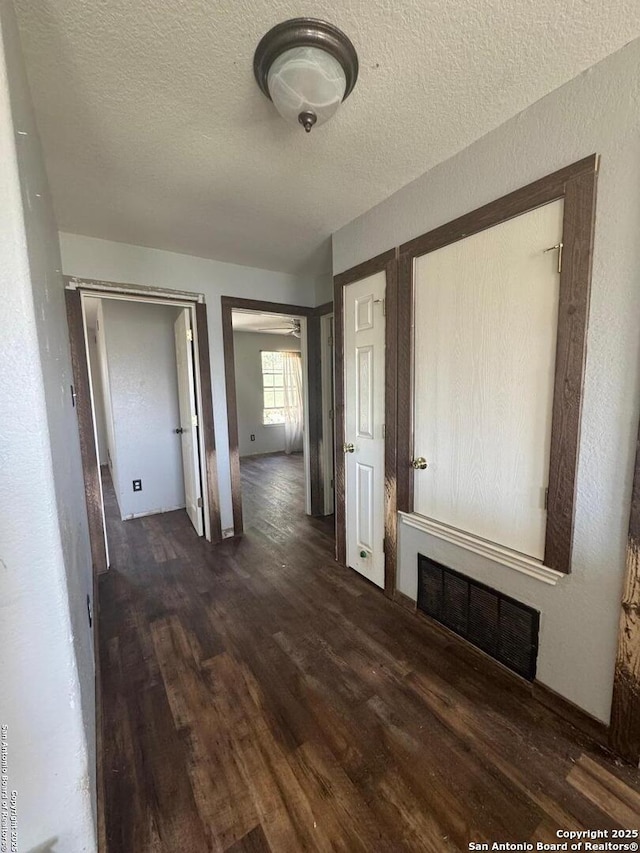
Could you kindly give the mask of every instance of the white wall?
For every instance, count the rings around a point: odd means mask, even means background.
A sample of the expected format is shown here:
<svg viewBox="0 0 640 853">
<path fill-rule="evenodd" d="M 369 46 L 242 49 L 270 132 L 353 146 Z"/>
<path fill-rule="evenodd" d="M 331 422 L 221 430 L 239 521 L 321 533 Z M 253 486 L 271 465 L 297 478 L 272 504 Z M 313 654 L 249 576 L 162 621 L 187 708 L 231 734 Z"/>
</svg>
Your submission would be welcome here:
<svg viewBox="0 0 640 853">
<path fill-rule="evenodd" d="M 333 301 L 333 277 L 329 272 L 328 274 L 315 277 L 315 285 L 314 289 L 315 295 L 315 305 L 319 306 Z"/>
<path fill-rule="evenodd" d="M 540 609 L 542 615 L 538 677 L 544 683 L 605 722 L 609 718 L 639 405 L 640 229 L 640 41 L 635 41 L 406 187 L 333 235 L 334 272 L 340 272 L 593 152 L 601 153 L 593 277 L 572 574 L 552 588 L 414 530 L 401 530 L 398 585 L 405 594 L 416 597 L 416 552 L 424 553 Z"/>
<path fill-rule="evenodd" d="M 114 446 L 110 448 L 112 457 L 116 460 L 114 485 L 122 518 L 173 510 L 185 506 L 185 499 L 180 436 L 173 431 L 180 426 L 174 324 L 180 308 L 106 299 L 102 301 L 102 327 L 104 335 L 108 370 Z M 142 479 L 142 491 L 133 493 L 132 484 L 133 479 Z"/>
<path fill-rule="evenodd" d="M 87 616 L 86 596 L 92 592 L 91 562 L 76 418 L 70 397 L 71 372 L 58 240 L 43 163 L 20 53 L 19 37 L 10 0 L 0 0 L 0 305 L 2 356 L 0 360 L 0 447 L 0 593 L 2 616 L 0 623 L 1 673 L 0 722 L 8 727 L 8 789 L 18 791 L 19 849 L 26 851 L 49 842 L 52 850 L 78 853 L 96 850 L 92 797 L 95 791 L 94 673 L 92 639 Z"/>
<path fill-rule="evenodd" d="M 263 403 L 263 394 L 261 364 L 261 350 L 282 351 L 300 351 L 300 339 L 290 335 L 285 336 L 247 332 L 234 332 L 234 343 L 236 387 L 240 456 L 252 455 L 271 452 L 284 451 L 285 447 L 284 425 L 270 425 L 266 426 L 262 425 Z M 255 435 L 255 441 L 250 440 L 251 434 Z"/>
<path fill-rule="evenodd" d="M 89 362 L 94 402 L 94 414 L 97 438 L 99 465 L 108 465 L 107 444 L 107 438 L 104 399 L 98 349 L 95 329 L 87 329 L 88 340 Z"/>
<path fill-rule="evenodd" d="M 315 291 L 314 280 L 307 280 L 286 274 L 235 265 L 169 252 L 124 244 L 76 235 L 60 233 L 63 272 L 67 275 L 203 293 L 207 304 L 212 382 L 214 423 L 221 509 L 222 529 L 233 527 L 230 478 L 228 432 L 222 343 L 221 296 L 225 295 L 307 306 L 315 305 Z"/>
</svg>

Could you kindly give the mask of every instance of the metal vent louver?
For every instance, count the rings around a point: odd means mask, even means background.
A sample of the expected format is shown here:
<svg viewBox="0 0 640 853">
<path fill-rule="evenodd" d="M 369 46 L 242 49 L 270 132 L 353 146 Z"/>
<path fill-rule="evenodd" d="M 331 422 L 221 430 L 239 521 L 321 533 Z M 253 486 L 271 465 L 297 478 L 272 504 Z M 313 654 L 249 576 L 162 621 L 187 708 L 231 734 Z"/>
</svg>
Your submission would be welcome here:
<svg viewBox="0 0 640 853">
<path fill-rule="evenodd" d="M 536 672 L 539 626 L 539 612 L 491 588 L 422 555 L 418 555 L 418 608 L 422 611 L 526 679 L 534 680 Z"/>
</svg>

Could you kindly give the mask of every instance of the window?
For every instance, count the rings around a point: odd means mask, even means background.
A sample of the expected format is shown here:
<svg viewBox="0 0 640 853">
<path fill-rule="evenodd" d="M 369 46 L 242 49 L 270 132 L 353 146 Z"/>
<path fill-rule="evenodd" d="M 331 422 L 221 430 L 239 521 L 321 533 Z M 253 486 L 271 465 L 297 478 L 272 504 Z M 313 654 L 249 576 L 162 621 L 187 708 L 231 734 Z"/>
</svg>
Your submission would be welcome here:
<svg viewBox="0 0 640 853">
<path fill-rule="evenodd" d="M 261 363 L 263 387 L 263 425 L 285 424 L 285 409 L 283 363 L 282 353 L 273 351 L 261 351 Z"/>
</svg>

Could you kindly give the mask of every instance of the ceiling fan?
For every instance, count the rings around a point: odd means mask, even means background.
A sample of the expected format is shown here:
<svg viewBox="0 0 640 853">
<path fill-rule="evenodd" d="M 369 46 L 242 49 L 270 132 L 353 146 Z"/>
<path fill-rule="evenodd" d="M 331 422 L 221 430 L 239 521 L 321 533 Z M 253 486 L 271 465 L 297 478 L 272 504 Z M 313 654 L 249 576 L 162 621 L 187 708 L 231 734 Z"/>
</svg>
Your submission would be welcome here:
<svg viewBox="0 0 640 853">
<path fill-rule="evenodd" d="M 276 332 L 285 335 L 291 335 L 297 338 L 301 338 L 301 324 L 299 319 L 293 318 L 288 318 L 287 325 L 266 327 L 257 329 L 260 332 L 269 332 L 274 333 Z"/>
</svg>

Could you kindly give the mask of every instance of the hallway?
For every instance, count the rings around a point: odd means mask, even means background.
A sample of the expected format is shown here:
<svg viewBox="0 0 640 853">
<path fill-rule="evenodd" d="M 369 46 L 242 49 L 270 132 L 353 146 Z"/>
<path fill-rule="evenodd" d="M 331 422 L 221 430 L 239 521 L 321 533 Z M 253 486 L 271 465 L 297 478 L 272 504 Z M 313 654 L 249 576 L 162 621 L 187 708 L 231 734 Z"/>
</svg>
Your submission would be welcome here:
<svg viewBox="0 0 640 853">
<path fill-rule="evenodd" d="M 272 498 L 259 492 L 258 468 L 265 460 L 242 463 L 248 534 L 213 548 L 195 536 L 184 511 L 119 522 L 110 495 L 106 502 L 113 569 L 100 582 L 100 627 L 104 728 L 105 807 L 109 853 L 160 853 L 344 851 L 348 853 L 467 850 L 469 841 L 557 841 L 556 829 L 637 827 L 640 804 L 637 774 L 613 764 L 581 735 L 533 700 L 513 677 L 487 678 L 480 658 L 462 654 L 443 632 L 392 603 L 353 572 L 334 564 L 332 530 L 326 521 L 307 518 L 300 509 L 297 492 L 281 488 Z"/>
<path fill-rule="evenodd" d="M 305 522 L 305 497 L 304 458 L 302 453 L 288 454 L 278 453 L 244 457 L 240 459 L 241 473 L 243 516 L 245 529 L 255 528 L 272 535 L 279 531 L 279 536 L 291 534 L 283 533 L 283 527 L 292 523 Z"/>
</svg>

